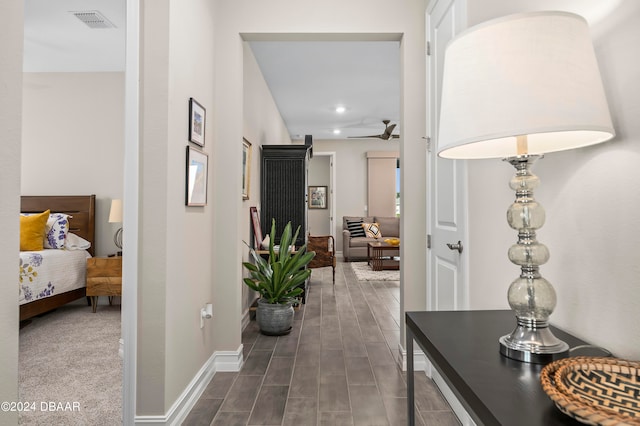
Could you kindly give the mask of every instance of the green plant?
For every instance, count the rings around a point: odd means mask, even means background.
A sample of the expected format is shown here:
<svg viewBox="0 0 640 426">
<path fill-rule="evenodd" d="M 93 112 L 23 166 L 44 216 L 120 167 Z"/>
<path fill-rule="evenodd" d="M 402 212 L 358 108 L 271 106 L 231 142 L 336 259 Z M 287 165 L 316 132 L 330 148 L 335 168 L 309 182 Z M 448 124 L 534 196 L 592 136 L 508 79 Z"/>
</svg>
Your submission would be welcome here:
<svg viewBox="0 0 640 426">
<path fill-rule="evenodd" d="M 259 293 L 266 302 L 272 304 L 284 304 L 288 303 L 304 292 L 300 286 L 311 274 L 311 270 L 304 267 L 315 257 L 315 252 L 306 252 L 306 244 L 293 253 L 290 248 L 292 241 L 296 240 L 300 229 L 299 225 L 293 237 L 291 233 L 293 227 L 289 221 L 284 229 L 281 237 L 279 251 L 274 251 L 275 231 L 275 218 L 272 222 L 270 234 L 269 255 L 268 260 L 263 259 L 253 248 L 249 249 L 255 263 L 243 262 L 243 266 L 249 271 L 250 277 L 242 279 L 248 287 Z"/>
</svg>

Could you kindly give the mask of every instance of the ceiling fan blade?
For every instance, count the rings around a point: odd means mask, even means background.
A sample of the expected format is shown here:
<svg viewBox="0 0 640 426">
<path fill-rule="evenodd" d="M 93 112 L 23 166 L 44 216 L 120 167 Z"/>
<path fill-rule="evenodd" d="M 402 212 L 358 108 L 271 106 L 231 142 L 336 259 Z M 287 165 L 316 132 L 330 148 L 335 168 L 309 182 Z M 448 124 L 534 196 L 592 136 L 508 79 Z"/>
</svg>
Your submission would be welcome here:
<svg viewBox="0 0 640 426">
<path fill-rule="evenodd" d="M 347 138 L 381 138 L 385 135 L 367 135 L 365 136 L 350 136 Z"/>
</svg>

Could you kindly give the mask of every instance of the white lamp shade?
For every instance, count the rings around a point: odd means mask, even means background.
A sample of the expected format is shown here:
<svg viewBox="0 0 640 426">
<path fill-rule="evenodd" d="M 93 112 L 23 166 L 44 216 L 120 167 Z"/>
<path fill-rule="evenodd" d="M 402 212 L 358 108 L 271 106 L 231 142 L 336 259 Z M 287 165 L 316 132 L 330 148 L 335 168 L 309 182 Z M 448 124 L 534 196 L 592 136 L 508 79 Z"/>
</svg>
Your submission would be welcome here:
<svg viewBox="0 0 640 426">
<path fill-rule="evenodd" d="M 440 156 L 446 158 L 502 158 L 524 154 L 517 150 L 516 136 L 526 135 L 528 144 L 527 154 L 541 154 L 586 146 L 606 141 L 615 135 L 587 23 L 581 16 L 564 12 L 535 12 L 508 16 L 483 23 L 464 32 L 449 43 L 445 54 L 439 127 L 438 150 Z"/>
<path fill-rule="evenodd" d="M 123 221 L 122 204 L 122 199 L 112 199 L 110 210 L 108 222 L 111 223 L 120 223 Z"/>
</svg>

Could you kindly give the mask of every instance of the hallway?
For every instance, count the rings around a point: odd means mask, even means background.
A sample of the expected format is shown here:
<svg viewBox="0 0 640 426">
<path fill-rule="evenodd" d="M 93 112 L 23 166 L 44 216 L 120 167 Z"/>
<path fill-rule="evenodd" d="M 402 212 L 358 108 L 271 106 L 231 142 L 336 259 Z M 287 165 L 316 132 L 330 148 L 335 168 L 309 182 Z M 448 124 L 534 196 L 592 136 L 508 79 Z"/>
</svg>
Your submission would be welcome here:
<svg viewBox="0 0 640 426">
<path fill-rule="evenodd" d="M 243 333 L 245 364 L 239 373 L 218 372 L 183 424 L 188 425 L 367 425 L 406 425 L 406 381 L 394 358 L 398 351 L 400 290 L 398 281 L 357 281 L 349 264 L 337 263 L 335 287 L 331 281 L 331 268 L 315 269 L 312 274 L 307 303 L 297 311 L 292 332 L 288 336 L 272 337 L 261 335 L 255 321 L 251 321 Z M 459 425 L 457 420 L 433 383 L 421 372 L 416 372 L 416 424 L 440 426 Z"/>
</svg>

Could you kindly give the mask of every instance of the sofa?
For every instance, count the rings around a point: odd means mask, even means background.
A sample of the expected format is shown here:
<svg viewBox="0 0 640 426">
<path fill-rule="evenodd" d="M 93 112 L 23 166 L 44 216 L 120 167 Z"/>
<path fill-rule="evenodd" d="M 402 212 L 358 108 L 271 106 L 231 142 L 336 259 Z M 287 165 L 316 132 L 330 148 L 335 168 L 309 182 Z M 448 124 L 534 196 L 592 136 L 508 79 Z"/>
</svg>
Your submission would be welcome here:
<svg viewBox="0 0 640 426">
<path fill-rule="evenodd" d="M 367 259 L 367 246 L 369 242 L 382 241 L 389 238 L 400 238 L 400 221 L 399 217 L 389 217 L 371 216 L 367 217 L 357 216 L 343 216 L 343 257 L 346 262 L 354 260 L 358 260 Z M 352 231 L 349 230 L 349 221 L 352 229 L 363 228 L 357 224 L 360 220 L 363 223 L 374 223 L 378 224 L 379 229 L 381 236 L 374 238 L 372 237 L 352 236 Z"/>
</svg>

